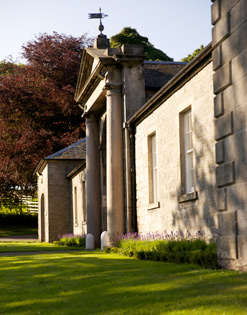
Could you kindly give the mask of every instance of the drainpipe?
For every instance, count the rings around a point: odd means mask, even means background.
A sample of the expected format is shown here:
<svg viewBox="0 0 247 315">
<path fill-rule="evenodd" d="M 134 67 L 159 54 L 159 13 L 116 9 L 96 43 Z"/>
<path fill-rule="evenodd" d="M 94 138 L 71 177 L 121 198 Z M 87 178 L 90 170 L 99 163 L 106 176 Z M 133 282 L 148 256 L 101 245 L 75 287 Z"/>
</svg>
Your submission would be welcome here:
<svg viewBox="0 0 247 315">
<path fill-rule="evenodd" d="M 131 207 L 132 211 L 131 216 L 131 232 L 138 232 L 137 218 L 136 201 L 136 186 L 135 167 L 135 128 L 132 126 L 128 128 L 129 136 L 129 140 L 130 144 L 129 149 L 130 147 L 130 162 L 131 182 Z"/>
<path fill-rule="evenodd" d="M 127 233 L 133 232 L 132 231 L 132 216 L 131 210 L 132 204 L 132 200 L 131 179 L 131 166 L 130 145 L 130 138 L 128 126 L 126 122 L 126 117 L 125 115 L 124 120 L 125 120 L 123 124 L 124 132 L 124 136 L 125 142 L 124 140 L 125 149 L 124 147 L 125 155 L 125 184 L 126 204 L 126 227 Z M 124 102 L 124 107 L 126 107 L 126 102 Z"/>
</svg>

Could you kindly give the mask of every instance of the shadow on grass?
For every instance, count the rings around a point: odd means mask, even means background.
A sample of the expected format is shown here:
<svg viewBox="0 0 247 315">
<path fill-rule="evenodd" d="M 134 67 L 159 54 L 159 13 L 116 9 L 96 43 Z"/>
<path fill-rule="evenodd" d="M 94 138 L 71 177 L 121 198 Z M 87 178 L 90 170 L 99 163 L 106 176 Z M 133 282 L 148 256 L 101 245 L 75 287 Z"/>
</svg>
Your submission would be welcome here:
<svg viewBox="0 0 247 315">
<path fill-rule="evenodd" d="M 38 234 L 38 229 L 35 227 L 27 227 L 13 226 L 10 226 L 6 227 L 1 227 L 0 230 L 0 237 L 10 237 L 20 235 L 37 234 Z"/>
<path fill-rule="evenodd" d="M 161 262 L 139 261 L 115 255 L 108 255 L 98 252 L 73 252 L 45 255 L 6 257 L 0 258 L 1 269 L 0 274 L 1 281 L 0 286 L 1 297 L 0 306 L 0 314 L 48 314 L 76 314 L 180 314 L 246 314 L 247 302 L 247 274 L 221 270 L 213 271 L 189 265 L 179 265 Z"/>
<path fill-rule="evenodd" d="M 43 251 L 41 252 L 57 251 L 55 252 L 63 251 L 78 250 L 82 250 L 82 248 L 69 246 L 60 246 L 54 245 L 50 243 L 39 242 L 38 240 L 22 241 L 24 240 L 18 241 L 19 240 L 8 242 L 10 241 L 6 241 L 6 242 L 2 239 L 1 238 L 0 245 L 0 256 L 5 253 L 12 253 L 15 255 L 19 255 L 21 251 L 22 252 L 38 252 Z"/>
</svg>

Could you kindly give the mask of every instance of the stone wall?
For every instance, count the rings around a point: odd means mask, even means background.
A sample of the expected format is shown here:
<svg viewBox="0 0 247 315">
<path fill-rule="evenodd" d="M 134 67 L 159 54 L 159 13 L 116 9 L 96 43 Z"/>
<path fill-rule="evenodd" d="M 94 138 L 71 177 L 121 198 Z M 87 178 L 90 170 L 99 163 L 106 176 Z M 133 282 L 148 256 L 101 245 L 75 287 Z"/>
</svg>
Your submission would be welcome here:
<svg viewBox="0 0 247 315">
<path fill-rule="evenodd" d="M 216 152 L 216 161 L 218 165 L 216 171 L 217 196 L 219 228 L 218 247 L 218 256 L 222 265 L 229 268 L 247 269 L 247 166 L 247 128 L 246 130 L 247 122 L 247 67 L 247 4 L 246 0 L 234 0 L 230 1 L 214 0 L 212 6 L 212 24 L 214 25 L 212 35 L 214 80 L 215 126 Z"/>
<path fill-rule="evenodd" d="M 215 159 L 214 109 L 213 94 L 213 78 L 212 63 L 210 62 L 201 70 L 140 123 L 136 128 L 136 182 L 138 231 L 144 233 L 150 232 L 179 231 L 195 233 L 199 230 L 203 230 L 208 238 L 216 239 L 217 225 L 215 170 L 216 166 Z M 191 106 L 193 130 L 193 157 L 195 184 L 195 192 L 188 195 L 184 194 L 184 189 L 182 184 L 181 167 L 183 163 L 181 159 L 182 142 L 181 135 L 181 114 Z M 157 160 L 158 184 L 158 201 L 154 204 L 149 204 L 149 177 L 148 154 L 148 136 L 156 132 Z"/>
<path fill-rule="evenodd" d="M 85 187 L 86 189 L 85 180 L 85 170 L 80 171 L 75 177 L 73 177 L 71 181 L 72 189 L 72 194 L 73 216 L 73 233 L 74 235 L 78 235 L 87 234 L 86 223 L 86 194 Z"/>
<path fill-rule="evenodd" d="M 63 161 L 65 160 L 59 161 L 53 160 L 48 162 L 48 195 L 49 229 L 49 242 L 51 242 L 58 239 L 58 235 L 61 235 L 73 232 L 72 225 L 71 196 L 70 189 L 70 180 L 66 176 L 81 162 L 75 161 Z"/>
</svg>

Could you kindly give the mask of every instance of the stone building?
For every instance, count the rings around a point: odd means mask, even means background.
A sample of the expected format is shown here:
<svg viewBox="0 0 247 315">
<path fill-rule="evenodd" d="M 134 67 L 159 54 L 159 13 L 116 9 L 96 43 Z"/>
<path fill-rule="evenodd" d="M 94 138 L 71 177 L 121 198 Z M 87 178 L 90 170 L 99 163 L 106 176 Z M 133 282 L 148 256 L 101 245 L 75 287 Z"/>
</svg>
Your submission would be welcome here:
<svg viewBox="0 0 247 315">
<path fill-rule="evenodd" d="M 207 238 L 216 239 L 218 225 L 217 220 L 215 175 L 216 164 L 215 160 L 213 76 L 211 55 L 212 51 L 210 44 L 201 54 L 186 66 L 150 99 L 146 103 L 143 107 L 132 116 L 128 123 L 134 135 L 135 143 L 135 156 L 136 210 L 138 231 L 146 233 L 151 231 L 161 233 L 165 231 L 173 231 L 188 232 L 195 234 L 200 230 L 205 232 Z"/>
<path fill-rule="evenodd" d="M 144 62 L 143 47 L 125 45 L 120 49 L 110 48 L 108 39 L 102 33 L 98 36 L 93 47 L 87 48 L 83 51 L 82 61 L 75 95 L 75 99 L 83 109 L 83 114 L 86 120 L 86 167 L 77 165 L 78 169 L 66 174 L 65 178 L 73 180 L 73 176 L 81 176 L 79 189 L 72 189 L 74 196 L 80 194 L 81 210 L 86 201 L 86 213 L 79 219 L 77 232 L 85 230 L 85 216 L 87 233 L 93 234 L 98 247 L 101 233 L 107 230 L 109 247 L 115 245 L 119 234 L 135 231 L 142 232 L 186 231 L 195 232 L 202 229 L 209 239 L 217 240 L 218 256 L 221 265 L 231 268 L 247 269 L 247 146 L 246 142 L 247 96 L 246 88 L 247 72 L 247 2 L 243 0 L 214 0 L 212 6 L 212 41 L 194 60 L 187 64 L 176 62 Z M 70 213 L 75 221 L 76 212 Z"/>
<path fill-rule="evenodd" d="M 74 232 L 74 234 L 79 234 L 86 233 L 84 221 L 86 220 L 85 215 L 85 202 L 82 197 L 85 196 L 85 158 L 86 142 L 84 138 L 76 143 L 49 156 L 40 161 L 35 171 L 38 176 L 38 189 L 39 211 L 38 215 L 39 227 L 39 240 L 41 241 L 52 242 L 58 239 L 58 236 Z M 74 198 L 78 190 L 80 198 Z"/>
</svg>

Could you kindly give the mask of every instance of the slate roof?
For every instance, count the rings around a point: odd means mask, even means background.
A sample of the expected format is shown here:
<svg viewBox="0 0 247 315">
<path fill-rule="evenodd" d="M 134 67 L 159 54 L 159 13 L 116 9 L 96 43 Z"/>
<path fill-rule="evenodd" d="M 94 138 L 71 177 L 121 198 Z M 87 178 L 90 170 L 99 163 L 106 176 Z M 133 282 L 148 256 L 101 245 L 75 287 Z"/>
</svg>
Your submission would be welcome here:
<svg viewBox="0 0 247 315">
<path fill-rule="evenodd" d="M 86 161 L 85 161 L 71 171 L 67 176 L 67 178 L 72 178 L 76 175 L 82 170 L 86 167 Z"/>
<path fill-rule="evenodd" d="M 179 88 L 187 82 L 196 75 L 196 73 L 212 61 L 212 43 L 209 43 L 193 60 L 187 63 L 183 67 L 180 71 L 176 74 L 157 92 L 138 110 L 134 113 L 132 117 L 126 123 L 132 125 L 137 125 L 151 113 L 162 104 Z M 146 67 L 149 68 L 149 65 Z"/>
<path fill-rule="evenodd" d="M 46 160 L 62 160 L 64 159 L 68 160 L 73 159 L 86 159 L 86 138 L 83 138 L 83 139 L 51 155 L 43 159 Z"/>
<path fill-rule="evenodd" d="M 185 62 L 175 62 L 155 61 L 144 61 L 144 69 L 145 85 L 146 89 L 157 89 L 157 90 L 161 88 L 175 75 L 182 70 L 187 63 Z"/>
</svg>

